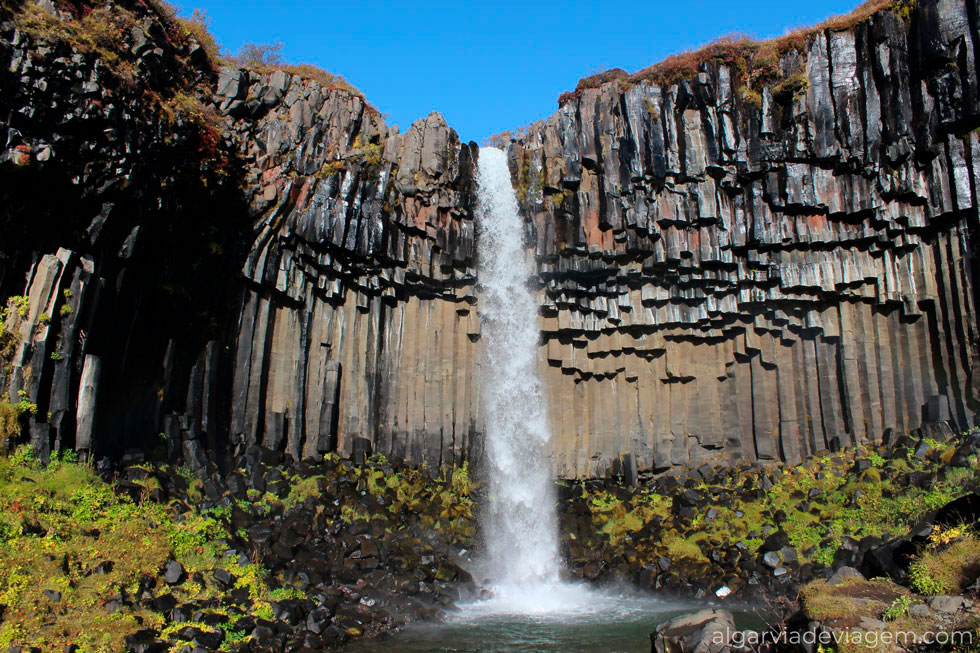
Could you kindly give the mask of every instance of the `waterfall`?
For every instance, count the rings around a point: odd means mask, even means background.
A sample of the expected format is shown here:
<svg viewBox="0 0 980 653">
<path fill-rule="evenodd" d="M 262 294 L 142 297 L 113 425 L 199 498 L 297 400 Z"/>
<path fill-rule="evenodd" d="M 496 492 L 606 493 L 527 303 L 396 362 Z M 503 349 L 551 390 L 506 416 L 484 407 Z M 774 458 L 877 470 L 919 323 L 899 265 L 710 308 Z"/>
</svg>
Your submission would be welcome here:
<svg viewBox="0 0 980 653">
<path fill-rule="evenodd" d="M 483 521 L 487 550 L 487 572 L 499 599 L 515 602 L 535 601 L 534 595 L 553 595 L 559 572 L 556 510 L 551 466 L 546 454 L 550 433 L 545 399 L 538 373 L 539 326 L 537 301 L 527 283 L 534 271 L 523 241 L 524 228 L 504 151 L 485 147 L 480 150 L 478 176 L 479 279 L 484 291 L 480 310 L 481 330 L 486 350 L 486 362 L 482 375 L 485 433 L 488 462 L 490 501 Z"/>
</svg>

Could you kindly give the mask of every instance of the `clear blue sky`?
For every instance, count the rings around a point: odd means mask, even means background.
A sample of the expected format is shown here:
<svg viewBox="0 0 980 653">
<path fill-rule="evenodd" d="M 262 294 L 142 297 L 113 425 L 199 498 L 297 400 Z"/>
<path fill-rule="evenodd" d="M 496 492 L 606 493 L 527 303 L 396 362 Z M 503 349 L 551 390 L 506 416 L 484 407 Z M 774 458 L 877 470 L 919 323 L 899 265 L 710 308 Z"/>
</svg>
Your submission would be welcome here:
<svg viewBox="0 0 980 653">
<path fill-rule="evenodd" d="M 176 0 L 183 14 L 196 8 L 206 10 L 218 43 L 235 53 L 243 42 L 284 42 L 283 57 L 290 62 L 315 64 L 342 76 L 364 92 L 369 101 L 403 129 L 432 110 L 440 111 L 465 140 L 481 141 L 489 135 L 528 124 L 554 113 L 559 93 L 573 89 L 579 78 L 613 66 L 633 72 L 679 51 L 694 48 L 722 35 L 738 31 L 760 38 L 776 37 L 793 28 L 814 24 L 830 16 L 850 12 L 861 0 L 690 0 L 679 2 L 646 1 L 630 6 L 622 2 L 601 7 L 596 3 L 484 3 L 438 5 L 382 3 L 339 4 L 310 1 Z"/>
</svg>

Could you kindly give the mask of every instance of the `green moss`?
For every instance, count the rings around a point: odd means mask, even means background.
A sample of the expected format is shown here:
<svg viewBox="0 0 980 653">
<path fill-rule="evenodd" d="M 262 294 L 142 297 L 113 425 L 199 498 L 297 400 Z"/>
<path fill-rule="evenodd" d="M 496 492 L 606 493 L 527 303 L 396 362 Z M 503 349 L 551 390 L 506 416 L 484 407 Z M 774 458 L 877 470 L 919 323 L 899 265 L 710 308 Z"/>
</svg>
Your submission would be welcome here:
<svg viewBox="0 0 980 653">
<path fill-rule="evenodd" d="M 930 595 L 942 595 L 958 593 L 980 576 L 980 542 L 973 535 L 967 535 L 945 547 L 937 543 L 923 551 L 910 565 L 909 572 L 912 587 L 919 593 Z"/>
<path fill-rule="evenodd" d="M 149 493 L 160 485 L 152 476 L 139 481 L 146 491 L 138 503 L 115 491 L 96 474 L 90 465 L 77 463 L 71 454 L 53 455 L 51 465 L 42 466 L 32 448 L 26 445 L 8 456 L 0 457 L 0 603 L 7 605 L 0 631 L 0 642 L 6 646 L 28 644 L 59 651 L 71 641 L 85 651 L 124 651 L 124 636 L 144 628 L 162 629 L 167 626 L 165 617 L 148 606 L 108 613 L 102 605 L 122 589 L 134 594 L 143 575 L 156 576 L 169 558 L 176 558 L 189 573 L 208 572 L 223 566 L 235 575 L 237 585 L 247 587 L 259 606 L 270 596 L 267 571 L 259 565 L 239 565 L 236 560 L 221 558 L 219 541 L 230 539 L 230 507 L 217 507 L 204 512 L 184 508 L 179 522 L 170 506 L 149 500 Z M 214 587 L 190 581 L 168 589 L 181 602 L 221 598 Z M 41 589 L 54 589 L 62 593 L 61 603 L 53 604 L 40 594 Z M 105 561 L 114 563 L 106 574 L 92 574 L 88 571 Z"/>
<path fill-rule="evenodd" d="M 785 471 L 766 492 L 750 498 L 736 499 L 729 506 L 706 503 L 714 509 L 713 519 L 707 519 L 707 507 L 688 521 L 673 516 L 672 500 L 644 490 L 632 491 L 582 487 L 582 498 L 588 501 L 595 533 L 606 538 L 592 545 L 608 547 L 607 559 L 622 555 L 634 556 L 641 564 L 663 554 L 680 555 L 688 559 L 703 560 L 698 543 L 715 548 L 731 548 L 742 541 L 753 556 L 761 546 L 766 525 L 784 530 L 803 563 L 812 562 L 830 566 L 844 536 L 859 539 L 869 536 L 888 538 L 904 533 L 929 511 L 942 506 L 975 486 L 980 476 L 973 468 L 946 468 L 944 475 L 925 490 L 902 482 L 900 475 L 915 472 L 935 472 L 955 452 L 956 445 L 937 443 L 930 461 L 895 456 L 889 458 L 873 450 L 857 450 L 847 454 L 819 457 Z M 719 486 L 701 483 L 696 489 L 714 497 L 753 496 L 738 490 L 750 476 L 756 484 L 759 478 L 754 474 L 746 476 L 733 475 Z M 860 474 L 853 469 L 856 458 L 868 458 L 874 467 Z M 626 538 L 656 522 L 650 536 L 632 537 L 627 547 Z M 787 517 L 777 525 L 774 517 L 781 512 Z M 820 490 L 816 496 L 809 497 L 810 490 Z"/>
<path fill-rule="evenodd" d="M 285 510 L 290 510 L 299 505 L 322 496 L 319 484 L 324 477 L 320 475 L 297 480 L 290 485 L 289 492 L 282 502 L 283 506 Z"/>
<path fill-rule="evenodd" d="M 675 536 L 668 533 L 665 537 L 663 541 L 666 547 L 666 551 L 670 558 L 675 561 L 684 559 L 699 562 L 708 562 L 698 543 L 704 538 L 695 535 L 684 537 L 677 535 Z"/>
</svg>

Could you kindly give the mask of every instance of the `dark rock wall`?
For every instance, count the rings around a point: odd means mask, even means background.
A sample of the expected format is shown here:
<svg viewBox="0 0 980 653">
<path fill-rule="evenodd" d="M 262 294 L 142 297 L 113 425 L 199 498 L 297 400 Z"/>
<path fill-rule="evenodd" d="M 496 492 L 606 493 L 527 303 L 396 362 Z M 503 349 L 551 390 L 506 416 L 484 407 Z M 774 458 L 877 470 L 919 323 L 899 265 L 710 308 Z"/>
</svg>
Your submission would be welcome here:
<svg viewBox="0 0 980 653">
<path fill-rule="evenodd" d="M 416 122 L 404 134 L 391 130 L 360 98 L 280 73 L 258 79 L 236 69 L 223 69 L 218 86 L 221 110 L 233 116 L 236 143 L 250 170 L 247 185 L 254 214 L 254 242 L 243 269 L 247 287 L 237 335 L 230 431 L 236 444 L 260 443 L 298 457 L 335 450 L 347 455 L 366 444 L 383 453 L 435 466 L 462 461 L 479 427 L 478 412 L 474 254 L 473 185 L 475 147 L 463 145 L 438 113 Z"/>
<path fill-rule="evenodd" d="M 0 297 L 25 296 L 23 305 L 12 304 L 0 342 L 0 402 L 31 406 L 22 417 L 25 434 L 41 449 L 66 446 L 118 456 L 125 449 L 158 446 L 162 413 L 183 408 L 183 385 L 196 358 L 209 341 L 229 337 L 230 316 L 238 313 L 240 285 L 236 274 L 247 250 L 247 208 L 239 191 L 243 170 L 221 152 L 218 136 L 199 118 L 194 94 L 214 83 L 203 51 L 138 1 L 118 4 L 105 24 L 114 30 L 111 52 L 61 38 L 61 21 L 38 8 L 32 30 L 0 14 Z M 63 2 L 63 23 L 79 19 L 84 9 Z M 210 446 L 217 450 L 224 435 L 215 432 Z M 211 400 L 228 404 L 216 387 Z"/>
<path fill-rule="evenodd" d="M 642 469 L 741 460 L 797 461 L 814 451 L 881 439 L 883 434 L 951 420 L 960 427 L 973 423 L 978 397 L 974 242 L 980 162 L 975 41 L 979 28 L 976 2 L 921 1 L 908 26 L 892 11 L 881 12 L 848 32 L 819 32 L 803 53 L 791 52 L 779 62 L 786 76 L 805 72 L 805 88 L 775 97 L 766 89 L 757 107 L 731 83 L 737 72 L 725 64 L 705 64 L 697 78 L 675 84 L 615 83 L 576 93 L 558 112 L 511 143 L 512 167 L 528 213 L 543 289 L 544 336 L 558 471 L 568 476 L 602 474 L 629 452 Z"/>
<path fill-rule="evenodd" d="M 211 70 L 193 41 L 168 33 L 169 25 L 137 2 L 122 2 L 112 9 L 127 20 L 119 59 L 128 66 L 107 66 L 104 53 L 84 51 L 61 39 L 30 35 L 8 20 L 1 45 L 9 63 L 3 182 L 2 295 L 28 297 L 23 313 L 11 303 L 0 384 L 8 401 L 34 404 L 23 420 L 39 448 L 68 446 L 115 455 L 134 449 L 161 449 L 195 469 L 258 442 L 299 457 L 336 450 L 346 455 L 368 448 L 436 467 L 466 458 L 478 423 L 473 223 L 470 211 L 475 147 L 465 146 L 437 113 L 415 123 L 404 134 L 389 128 L 353 89 L 339 83 L 319 82 L 283 72 L 260 74 L 232 67 Z"/>
<path fill-rule="evenodd" d="M 0 177 L 0 296 L 28 295 L 28 310 L 10 321 L 0 385 L 13 403 L 23 396 L 38 408 L 24 420 L 35 443 L 111 452 L 160 446 L 193 468 L 258 443 L 300 457 L 332 450 L 348 455 L 368 449 L 437 467 L 480 456 L 480 352 L 473 212 L 476 146 L 463 144 L 437 113 L 398 133 L 351 89 L 282 72 L 263 75 L 230 67 L 211 71 L 196 45 L 135 1 L 117 3 L 138 21 L 125 40 L 131 76 L 121 80 L 96 53 L 32 39 L 9 20 L 2 25 L 2 173 Z M 625 464 L 654 469 L 740 460 L 796 461 L 816 450 L 879 439 L 887 432 L 950 422 L 936 431 L 972 424 L 977 405 L 973 241 L 980 167 L 975 41 L 979 25 L 976 2 L 921 2 L 908 23 L 892 12 L 881 12 L 851 31 L 821 33 L 780 63 L 785 75 L 807 78 L 799 92 L 763 92 L 758 106 L 744 97 L 731 68 L 713 62 L 695 79 L 673 84 L 615 82 L 576 93 L 554 115 L 509 144 L 513 168 L 539 270 L 543 329 L 542 364 L 550 395 L 556 470 L 565 477 L 604 474 Z"/>
</svg>

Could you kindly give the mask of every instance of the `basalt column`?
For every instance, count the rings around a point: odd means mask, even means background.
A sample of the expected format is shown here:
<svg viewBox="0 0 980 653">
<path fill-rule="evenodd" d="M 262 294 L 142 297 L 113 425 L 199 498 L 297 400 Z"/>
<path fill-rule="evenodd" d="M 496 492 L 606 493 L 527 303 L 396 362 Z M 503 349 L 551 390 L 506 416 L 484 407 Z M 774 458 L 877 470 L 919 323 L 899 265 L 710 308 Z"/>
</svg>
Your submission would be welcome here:
<svg viewBox="0 0 980 653">
<path fill-rule="evenodd" d="M 526 212 L 536 225 L 538 268 L 545 287 L 542 312 L 558 471 L 563 477 L 609 473 L 624 462 L 654 469 L 742 461 L 798 461 L 809 454 L 926 426 L 937 436 L 974 424 L 978 395 L 974 253 L 980 173 L 980 120 L 974 44 L 978 16 L 962 2 L 921 2 L 906 22 L 893 11 L 880 12 L 848 31 L 819 31 L 779 62 L 785 74 L 801 81 L 792 93 L 763 90 L 757 104 L 735 80 L 739 72 L 721 62 L 706 62 L 696 77 L 671 84 L 645 80 L 615 81 L 566 96 L 558 112 L 511 143 L 511 164 Z"/>
</svg>

